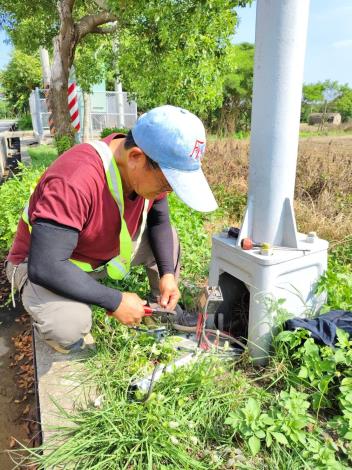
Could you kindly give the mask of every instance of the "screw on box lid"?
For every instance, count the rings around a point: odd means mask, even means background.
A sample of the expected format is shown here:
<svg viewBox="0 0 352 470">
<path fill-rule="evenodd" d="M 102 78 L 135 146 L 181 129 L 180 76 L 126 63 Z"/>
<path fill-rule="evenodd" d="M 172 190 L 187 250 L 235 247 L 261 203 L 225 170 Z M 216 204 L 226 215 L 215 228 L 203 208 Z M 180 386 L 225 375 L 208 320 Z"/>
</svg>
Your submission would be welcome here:
<svg viewBox="0 0 352 470">
<path fill-rule="evenodd" d="M 317 235 L 315 231 L 312 231 L 308 233 L 305 241 L 309 243 L 313 243 L 318 239 Z"/>
<path fill-rule="evenodd" d="M 271 256 L 273 253 L 273 249 L 270 243 L 264 242 L 261 245 L 260 254 L 264 256 Z"/>
</svg>

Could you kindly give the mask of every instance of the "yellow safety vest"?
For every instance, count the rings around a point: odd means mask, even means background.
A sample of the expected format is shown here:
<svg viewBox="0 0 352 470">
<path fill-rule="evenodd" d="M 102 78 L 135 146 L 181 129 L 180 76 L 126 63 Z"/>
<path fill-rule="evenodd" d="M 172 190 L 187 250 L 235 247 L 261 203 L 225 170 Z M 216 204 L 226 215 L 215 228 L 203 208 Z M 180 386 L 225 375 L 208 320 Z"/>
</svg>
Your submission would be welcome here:
<svg viewBox="0 0 352 470">
<path fill-rule="evenodd" d="M 121 220 L 121 228 L 119 236 L 120 244 L 120 254 L 112 259 L 104 265 L 94 270 L 92 266 L 88 263 L 72 259 L 70 261 L 87 273 L 94 271 L 98 272 L 106 268 L 108 276 L 115 280 L 120 280 L 124 278 L 130 269 L 132 253 L 132 242 L 124 216 L 124 203 L 122 183 L 119 170 L 110 148 L 104 141 L 94 141 L 90 143 L 96 150 L 103 162 L 106 178 L 110 192 L 116 203 L 119 209 Z M 28 213 L 29 203 L 27 203 L 22 215 L 23 219 L 28 226 L 31 232 L 31 227 Z"/>
</svg>

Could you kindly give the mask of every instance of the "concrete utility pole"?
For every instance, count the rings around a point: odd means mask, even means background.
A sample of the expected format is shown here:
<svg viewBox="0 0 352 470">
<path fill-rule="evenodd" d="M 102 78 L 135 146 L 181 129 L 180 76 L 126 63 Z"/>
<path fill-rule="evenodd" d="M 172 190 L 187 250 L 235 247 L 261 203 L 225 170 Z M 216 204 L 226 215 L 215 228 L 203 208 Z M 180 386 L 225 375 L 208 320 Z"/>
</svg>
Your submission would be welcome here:
<svg viewBox="0 0 352 470">
<path fill-rule="evenodd" d="M 318 238 L 314 233 L 306 235 L 297 232 L 293 204 L 299 134 L 300 112 L 305 50 L 308 24 L 309 0 L 257 0 L 253 102 L 252 111 L 248 200 L 247 208 L 240 234 L 237 240 L 219 234 L 213 237 L 212 258 L 209 277 L 209 285 L 217 285 L 222 273 L 231 274 L 233 284 L 232 292 L 237 292 L 239 297 L 242 292 L 248 291 L 250 295 L 248 318 L 248 345 L 251 356 L 259 363 L 264 363 L 268 357 L 276 308 L 269 309 L 270 301 L 285 299 L 284 307 L 294 316 L 305 316 L 307 311 L 317 312 L 324 299 L 315 293 L 315 284 L 327 266 L 327 242 Z M 264 242 L 276 248 L 272 250 L 241 249 L 240 241 L 247 237 L 260 244 Z"/>
<path fill-rule="evenodd" d="M 43 81 L 43 85 L 44 89 L 48 87 L 50 84 L 51 77 L 51 73 L 49 55 L 47 49 L 40 47 L 40 58 L 42 69 Z"/>
<path fill-rule="evenodd" d="M 309 7 L 309 0 L 257 0 L 254 78 L 250 152 L 248 217 L 251 221 L 248 236 L 255 240 L 268 242 L 273 244 L 297 247 L 296 229 L 292 205 L 294 191 L 299 133 L 300 113 Z"/>
<path fill-rule="evenodd" d="M 123 91 L 121 82 L 117 79 L 115 82 L 115 90 L 117 93 L 117 109 L 118 115 L 117 124 L 119 128 L 125 128 L 124 110 Z"/>
</svg>

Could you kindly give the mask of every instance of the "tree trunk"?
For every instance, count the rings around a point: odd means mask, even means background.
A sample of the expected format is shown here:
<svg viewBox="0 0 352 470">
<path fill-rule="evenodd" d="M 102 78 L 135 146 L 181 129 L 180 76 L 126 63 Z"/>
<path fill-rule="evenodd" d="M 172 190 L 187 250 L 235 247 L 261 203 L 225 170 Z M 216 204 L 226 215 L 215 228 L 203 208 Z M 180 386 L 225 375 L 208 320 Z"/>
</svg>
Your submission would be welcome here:
<svg viewBox="0 0 352 470">
<path fill-rule="evenodd" d="M 89 142 L 90 136 L 90 96 L 88 93 L 84 92 L 83 93 L 84 114 L 83 129 L 83 142 L 85 143 Z"/>
<path fill-rule="evenodd" d="M 51 84 L 49 94 L 49 100 L 57 136 L 59 138 L 64 135 L 73 136 L 74 132 L 71 123 L 68 107 L 67 95 L 69 72 L 73 62 L 75 50 L 77 42 L 75 26 L 72 16 L 72 11 L 73 1 L 58 1 L 57 4 L 61 21 L 59 34 L 54 38 L 53 43 L 54 48 L 53 55 L 53 63 L 51 73 Z"/>
<path fill-rule="evenodd" d="M 57 138 L 66 135 L 73 138 L 74 132 L 71 123 L 68 107 L 68 96 L 67 98 L 68 86 L 69 72 L 74 60 L 75 50 L 77 45 L 86 35 L 91 33 L 100 34 L 105 34 L 117 31 L 115 26 L 101 30 L 100 26 L 105 25 L 118 19 L 109 11 L 99 11 L 95 14 L 91 15 L 85 15 L 75 24 L 72 12 L 76 0 L 57 0 L 57 5 L 60 21 L 60 25 L 59 34 L 54 38 L 53 43 L 54 48 L 53 55 L 53 61 L 51 73 L 51 84 L 49 92 L 49 103 L 52 113 Z M 99 6 L 102 8 L 105 4 L 105 0 L 99 0 Z"/>
</svg>

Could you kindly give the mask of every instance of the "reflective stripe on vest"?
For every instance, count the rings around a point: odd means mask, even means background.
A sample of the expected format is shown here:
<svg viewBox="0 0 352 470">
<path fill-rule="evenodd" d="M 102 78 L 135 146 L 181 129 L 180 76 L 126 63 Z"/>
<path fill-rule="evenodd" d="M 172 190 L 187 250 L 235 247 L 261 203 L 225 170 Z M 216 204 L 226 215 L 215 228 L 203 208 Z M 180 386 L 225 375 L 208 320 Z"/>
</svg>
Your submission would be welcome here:
<svg viewBox="0 0 352 470">
<path fill-rule="evenodd" d="M 116 280 L 120 280 L 124 278 L 129 271 L 130 267 L 132 252 L 132 241 L 124 217 L 124 204 L 122 184 L 120 174 L 116 163 L 112 153 L 108 145 L 102 141 L 94 141 L 90 143 L 97 152 L 102 160 L 108 185 L 110 192 L 116 203 L 119 209 L 121 221 L 121 227 L 119 239 L 120 243 L 120 254 L 112 259 L 105 265 L 101 266 L 94 270 L 90 264 L 88 263 L 72 259 L 70 261 L 85 272 L 100 271 L 106 267 L 109 277 Z M 29 216 L 28 212 L 29 204 L 27 203 L 22 215 L 23 220 L 28 226 L 30 233 L 32 228 L 29 221 Z M 149 201 L 146 199 L 143 217 L 145 219 L 145 214 Z"/>
<path fill-rule="evenodd" d="M 120 238 L 119 236 L 120 246 L 120 254 L 109 261 L 106 265 L 107 272 L 110 278 L 118 280 L 123 279 L 129 271 L 130 267 L 132 252 L 132 241 L 124 217 L 124 204 L 122 183 L 119 171 L 114 157 L 110 148 L 105 142 L 96 140 L 90 143 L 95 149 L 101 158 L 102 160 L 110 192 L 114 199 L 119 209 L 121 221 Z"/>
</svg>

